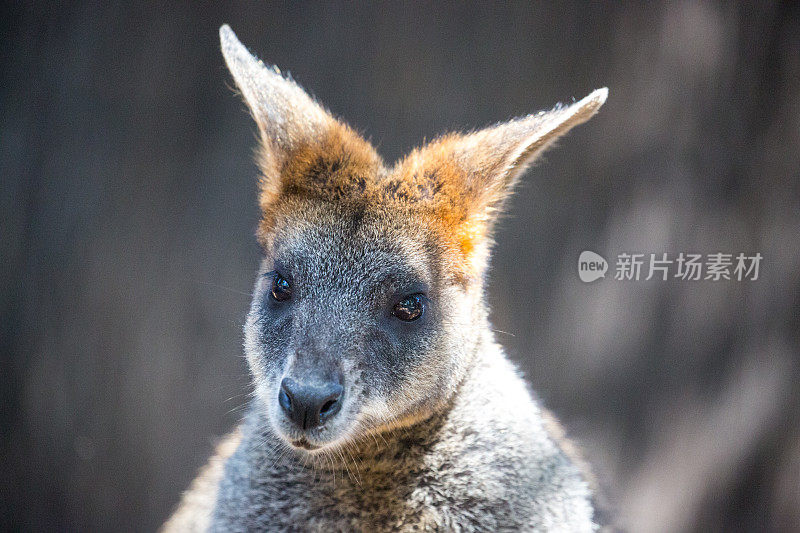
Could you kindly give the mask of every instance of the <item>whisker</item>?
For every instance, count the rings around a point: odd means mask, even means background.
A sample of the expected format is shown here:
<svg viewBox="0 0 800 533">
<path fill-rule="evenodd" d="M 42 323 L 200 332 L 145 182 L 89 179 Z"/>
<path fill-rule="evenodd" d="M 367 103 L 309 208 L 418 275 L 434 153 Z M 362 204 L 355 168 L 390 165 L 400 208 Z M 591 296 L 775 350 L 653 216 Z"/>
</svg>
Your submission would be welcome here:
<svg viewBox="0 0 800 533">
<path fill-rule="evenodd" d="M 252 293 L 245 292 L 240 290 L 228 287 L 214 283 L 210 282 L 193 279 L 188 278 L 184 278 L 183 281 L 192 282 L 196 283 L 210 286 L 229 291 L 230 292 L 246 296 L 249 298 L 252 298 Z"/>
</svg>

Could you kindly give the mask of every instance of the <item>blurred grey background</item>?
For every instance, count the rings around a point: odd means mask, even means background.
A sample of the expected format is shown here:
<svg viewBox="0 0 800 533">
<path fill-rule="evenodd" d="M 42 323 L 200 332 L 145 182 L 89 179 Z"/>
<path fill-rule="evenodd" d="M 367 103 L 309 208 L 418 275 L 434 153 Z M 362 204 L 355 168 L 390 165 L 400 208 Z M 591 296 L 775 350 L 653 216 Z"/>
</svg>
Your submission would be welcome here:
<svg viewBox="0 0 800 533">
<path fill-rule="evenodd" d="M 252 50 L 290 73 L 322 102 L 371 138 L 388 161 L 446 129 L 477 127 L 582 97 L 596 87 L 610 86 L 609 101 L 597 117 L 571 134 L 526 176 L 499 233 L 490 288 L 494 327 L 545 403 L 559 415 L 597 470 L 623 525 L 634 531 L 800 531 L 800 4 L 796 2 L 617 4 L 575 2 L 479 4 L 445 3 L 139 3 L 111 1 L 58 6 L 48 1 L 2 4 L 0 62 L 0 276 L 0 529 L 151 531 L 165 519 L 217 439 L 236 424 L 249 388 L 241 347 L 241 329 L 259 256 L 253 234 L 257 220 L 253 125 L 235 94 L 218 49 L 217 27 L 227 21 Z M 590 249 L 613 261 L 619 252 L 759 252 L 764 256 L 758 281 L 578 281 L 577 256 Z"/>
</svg>

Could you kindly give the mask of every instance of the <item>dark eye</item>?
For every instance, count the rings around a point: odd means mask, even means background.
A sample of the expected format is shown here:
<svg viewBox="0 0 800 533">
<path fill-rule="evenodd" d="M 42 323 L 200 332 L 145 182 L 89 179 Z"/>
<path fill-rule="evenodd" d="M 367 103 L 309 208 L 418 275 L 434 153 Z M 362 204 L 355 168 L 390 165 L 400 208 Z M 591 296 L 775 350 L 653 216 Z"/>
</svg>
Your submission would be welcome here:
<svg viewBox="0 0 800 533">
<path fill-rule="evenodd" d="M 285 278 L 276 272 L 273 277 L 271 292 L 272 298 L 277 301 L 286 301 L 292 296 L 292 287 L 290 282 Z"/>
<path fill-rule="evenodd" d="M 393 315 L 401 320 L 410 322 L 416 320 L 422 316 L 424 311 L 424 307 L 423 296 L 420 294 L 414 294 L 402 298 L 393 308 Z"/>
</svg>

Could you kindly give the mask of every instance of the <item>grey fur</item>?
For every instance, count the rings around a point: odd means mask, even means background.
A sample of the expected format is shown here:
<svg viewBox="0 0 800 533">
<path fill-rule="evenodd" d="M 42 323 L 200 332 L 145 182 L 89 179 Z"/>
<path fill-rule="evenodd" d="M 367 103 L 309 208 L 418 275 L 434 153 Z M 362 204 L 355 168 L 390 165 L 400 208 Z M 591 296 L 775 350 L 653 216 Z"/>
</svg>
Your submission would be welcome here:
<svg viewBox="0 0 800 533">
<path fill-rule="evenodd" d="M 545 416 L 522 379 L 493 338 L 484 301 L 482 277 L 465 284 L 451 277 L 435 237 L 427 228 L 378 205 L 354 213 L 331 202 L 309 201 L 280 221 L 257 280 L 245 330 L 245 349 L 256 390 L 240 429 L 227 439 L 189 490 L 164 531 L 593 531 L 591 492 L 580 471 L 545 425 Z M 282 377 L 290 375 L 309 380 L 343 375 L 346 392 L 340 414 L 319 428 L 302 432 L 283 417 L 276 398 Z M 226 59 L 254 114 L 277 114 L 292 101 L 272 101 L 252 87 L 253 76 L 267 76 L 225 25 L 220 31 Z M 398 295 L 421 292 L 428 297 L 424 316 L 414 323 L 400 323 L 387 312 Z M 268 297 L 275 270 L 291 278 L 294 289 L 291 305 L 277 305 Z M 268 116 L 266 122 L 278 120 L 284 139 L 313 130 L 306 119 Z M 320 448 L 309 451 L 290 445 L 302 438 Z M 313 103 L 300 89 L 299 106 Z"/>
</svg>

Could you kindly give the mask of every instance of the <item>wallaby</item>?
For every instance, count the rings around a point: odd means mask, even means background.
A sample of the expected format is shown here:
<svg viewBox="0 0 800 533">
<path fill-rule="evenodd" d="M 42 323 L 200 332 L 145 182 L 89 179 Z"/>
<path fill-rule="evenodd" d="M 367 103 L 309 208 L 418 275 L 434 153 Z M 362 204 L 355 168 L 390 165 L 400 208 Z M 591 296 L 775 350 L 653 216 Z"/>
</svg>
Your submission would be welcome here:
<svg viewBox="0 0 800 533">
<path fill-rule="evenodd" d="M 220 445 L 217 453 L 191 486 L 164 529 L 179 531 L 595 531 L 590 485 L 548 424 L 547 416 L 492 336 L 484 292 L 493 228 L 505 200 L 522 173 L 556 139 L 594 115 L 607 98 L 607 88 L 596 90 L 581 101 L 470 133 L 444 135 L 388 167 L 365 139 L 334 117 L 291 80 L 251 55 L 226 24 L 219 31 L 224 59 L 259 128 L 260 216 L 257 237 L 265 252 L 244 331 L 246 355 L 255 390 L 240 428 Z"/>
</svg>

